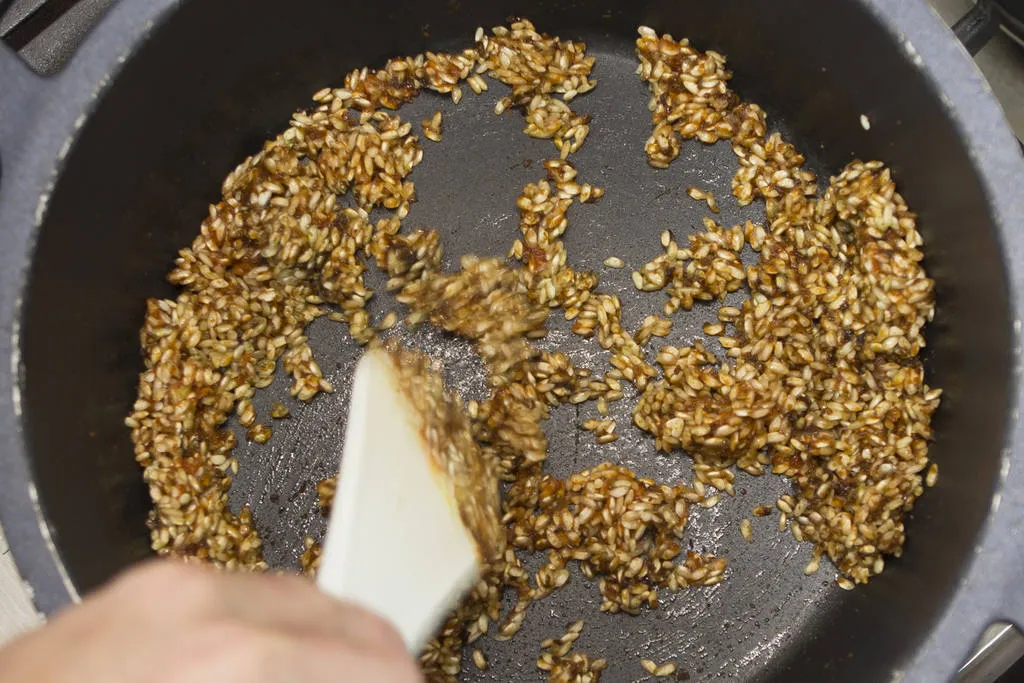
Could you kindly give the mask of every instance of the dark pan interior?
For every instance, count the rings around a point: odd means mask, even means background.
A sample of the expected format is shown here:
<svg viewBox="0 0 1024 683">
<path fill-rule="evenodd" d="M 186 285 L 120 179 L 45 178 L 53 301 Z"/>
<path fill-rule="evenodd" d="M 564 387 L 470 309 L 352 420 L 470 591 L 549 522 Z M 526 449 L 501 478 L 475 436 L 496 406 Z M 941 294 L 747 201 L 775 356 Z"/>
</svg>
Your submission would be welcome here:
<svg viewBox="0 0 1024 683">
<path fill-rule="evenodd" d="M 721 553 L 732 560 L 725 584 L 683 592 L 661 609 L 638 618 L 598 614 L 595 588 L 576 575 L 569 588 L 533 607 L 525 628 L 511 643 L 483 645 L 492 660 L 491 680 L 534 680 L 539 641 L 578 617 L 589 620 L 578 647 L 612 662 L 608 680 L 631 680 L 643 675 L 636 658 L 675 659 L 695 681 L 737 675 L 753 679 L 884 681 L 910 656 L 951 594 L 990 504 L 1008 402 L 1010 326 L 1003 267 L 985 199 L 954 127 L 908 55 L 857 2 L 546 2 L 497 2 L 279 3 L 268 0 L 224 0 L 216 3 L 187 2 L 126 65 L 82 130 L 50 203 L 30 279 L 23 320 L 25 418 L 39 494 L 70 576 L 85 591 L 149 553 L 145 519 L 149 503 L 122 419 L 130 409 L 141 364 L 136 338 L 146 297 L 175 295 L 162 279 L 178 249 L 190 242 L 227 172 L 286 124 L 289 114 L 354 67 L 380 64 L 389 56 L 469 44 L 475 28 L 526 15 L 543 31 L 587 40 L 598 58 L 598 88 L 573 106 L 595 116 L 589 141 L 574 159 L 583 179 L 609 189 L 601 204 L 573 209 L 566 241 L 573 263 L 596 268 L 611 254 L 638 265 L 656 254 L 662 228 L 685 234 L 705 212 L 684 194 L 688 184 L 714 188 L 726 222 L 762 216 L 760 207 L 738 208 L 727 191 L 736 162 L 728 147 L 688 143 L 681 158 L 665 172 L 647 167 L 641 149 L 649 127 L 645 86 L 632 74 L 635 27 L 644 23 L 728 55 L 738 91 L 768 109 L 771 123 L 792 137 L 819 173 L 833 173 L 854 156 L 888 161 L 910 205 L 920 213 L 930 273 L 938 282 L 939 310 L 929 332 L 930 383 L 946 390 L 932 453 L 942 469 L 938 485 L 921 500 L 911 523 L 905 556 L 869 585 L 848 594 L 835 588 L 831 567 L 808 579 L 800 572 L 811 550 L 778 533 L 774 517 L 755 521 L 755 543 L 743 543 L 736 524 L 757 504 L 772 502 L 787 485 L 774 477 L 739 477 L 737 497 L 696 515 L 689 536 L 695 548 Z M 553 154 L 551 143 L 524 137 L 518 115 L 493 116 L 495 90 L 479 99 L 469 93 L 458 108 L 426 94 L 402 113 L 415 123 L 435 107 L 446 111 L 445 141 L 425 143 L 425 161 L 413 174 L 420 199 L 405 225 L 441 228 L 447 253 L 503 254 L 516 236 L 514 199 L 525 183 L 542 177 L 539 162 Z M 253 503 L 271 561 L 288 566 L 307 533 L 322 533 L 323 520 L 313 511 L 313 481 L 334 469 L 346 401 L 345 380 L 358 353 L 339 325 L 317 322 L 311 331 L 322 367 L 340 391 L 298 408 L 267 446 L 242 447 L 233 504 Z M 558 409 L 550 423 L 552 470 L 561 474 L 607 459 L 622 460 L 644 473 L 690 478 L 686 458 L 655 456 L 650 440 L 631 432 L 610 448 L 577 437 L 574 409 Z M 661 296 L 635 293 L 626 270 L 607 274 L 603 285 L 626 298 L 631 324 L 661 307 Z M 450 360 L 461 387 L 473 392 L 472 362 L 458 345 L 426 333 L 418 341 Z M 675 341 L 692 340 L 713 310 L 701 307 L 676 317 Z M 600 368 L 597 344 L 573 339 L 556 323 L 552 339 Z M 263 392 L 261 409 L 288 392 L 283 381 Z M 862 112 L 871 118 L 870 132 L 858 124 Z"/>
</svg>

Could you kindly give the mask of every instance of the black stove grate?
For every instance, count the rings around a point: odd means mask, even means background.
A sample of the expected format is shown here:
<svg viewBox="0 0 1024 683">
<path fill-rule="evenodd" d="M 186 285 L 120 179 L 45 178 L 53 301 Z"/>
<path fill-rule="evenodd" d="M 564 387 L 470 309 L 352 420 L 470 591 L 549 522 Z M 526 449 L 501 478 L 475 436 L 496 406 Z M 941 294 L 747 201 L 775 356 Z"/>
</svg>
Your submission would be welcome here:
<svg viewBox="0 0 1024 683">
<path fill-rule="evenodd" d="M 115 0 L 0 0 L 0 40 L 20 53 L 27 63 L 38 72 L 45 75 L 56 73 L 73 54 L 90 29 Z"/>
</svg>

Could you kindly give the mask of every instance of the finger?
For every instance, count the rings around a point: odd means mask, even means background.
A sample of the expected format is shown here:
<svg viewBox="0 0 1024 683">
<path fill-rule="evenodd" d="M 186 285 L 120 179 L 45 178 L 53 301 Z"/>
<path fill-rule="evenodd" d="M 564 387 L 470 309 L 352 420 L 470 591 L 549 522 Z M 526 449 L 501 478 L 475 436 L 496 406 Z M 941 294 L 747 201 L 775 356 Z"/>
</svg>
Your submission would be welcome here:
<svg viewBox="0 0 1024 683">
<path fill-rule="evenodd" d="M 381 653 L 407 655 L 403 640 L 396 630 L 383 618 L 357 605 L 336 600 L 322 592 L 311 581 L 295 576 L 222 572 L 218 574 L 217 601 L 230 615 L 255 626 L 297 635 L 305 634 L 334 639 L 341 639 Z"/>
<path fill-rule="evenodd" d="M 348 644 L 341 644 L 337 641 L 318 639 L 307 639 L 296 643 L 296 647 L 289 652 L 290 656 L 282 661 L 283 670 L 278 680 L 299 683 L 336 683 L 340 680 L 356 682 L 423 683 L 423 676 L 416 661 L 403 650 L 400 654 L 358 649 Z"/>
<path fill-rule="evenodd" d="M 187 637 L 186 642 L 177 649 L 182 656 L 176 658 L 177 668 L 170 666 L 163 668 L 154 683 L 194 683 L 198 681 L 222 681 L 226 683 L 424 683 L 416 662 L 405 652 L 387 653 L 359 647 L 348 640 L 310 635 L 288 635 L 237 623 L 208 623 Z"/>
<path fill-rule="evenodd" d="M 129 571 L 92 599 L 106 606 L 108 610 L 132 613 L 137 620 L 156 611 L 179 621 L 194 622 L 208 616 L 245 623 L 262 630 L 299 634 L 305 633 L 327 637 L 346 638 L 363 646 L 386 651 L 404 652 L 404 642 L 386 620 L 355 605 L 340 602 L 324 594 L 310 581 L 296 576 L 259 574 L 241 571 L 218 570 L 198 564 L 164 560 L 145 563 Z"/>
</svg>

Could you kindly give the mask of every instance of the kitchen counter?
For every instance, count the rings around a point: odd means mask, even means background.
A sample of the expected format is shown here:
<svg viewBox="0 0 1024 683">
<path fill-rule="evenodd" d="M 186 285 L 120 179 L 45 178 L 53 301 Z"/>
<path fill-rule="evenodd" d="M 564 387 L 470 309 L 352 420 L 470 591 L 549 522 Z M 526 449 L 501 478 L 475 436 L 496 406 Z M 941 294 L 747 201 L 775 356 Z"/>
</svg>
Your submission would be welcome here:
<svg viewBox="0 0 1024 683">
<path fill-rule="evenodd" d="M 14 567 L 6 541 L 0 529 L 0 644 L 24 630 L 41 623 L 42 619 L 35 610 L 30 601 L 24 586 Z"/>
</svg>

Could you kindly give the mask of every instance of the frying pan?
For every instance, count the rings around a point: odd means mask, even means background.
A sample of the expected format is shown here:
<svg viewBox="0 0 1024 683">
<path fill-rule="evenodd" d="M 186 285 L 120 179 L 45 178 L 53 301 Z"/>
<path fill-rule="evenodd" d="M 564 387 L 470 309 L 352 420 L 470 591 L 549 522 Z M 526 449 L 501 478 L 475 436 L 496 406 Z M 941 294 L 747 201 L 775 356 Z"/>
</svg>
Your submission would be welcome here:
<svg viewBox="0 0 1024 683">
<path fill-rule="evenodd" d="M 548 33 L 586 40 L 597 59 L 598 88 L 573 104 L 593 117 L 590 139 L 574 159 L 584 180 L 608 188 L 600 204 L 575 210 L 565 239 L 573 263 L 595 268 L 610 254 L 637 265 L 656 254 L 663 227 L 683 234 L 699 224 L 705 208 L 684 196 L 689 184 L 717 190 L 724 224 L 758 216 L 758 207 L 738 208 L 727 191 L 736 162 L 728 147 L 691 144 L 667 171 L 648 168 L 641 150 L 649 128 L 645 88 L 633 74 L 635 28 L 642 23 L 727 54 L 739 93 L 767 108 L 770 123 L 796 143 L 823 177 L 855 157 L 886 160 L 910 206 L 918 212 L 939 303 L 926 360 L 929 384 L 946 389 L 931 452 L 942 474 L 914 509 L 904 556 L 866 586 L 841 592 L 826 569 L 808 579 L 800 572 L 811 550 L 774 529 L 774 517 L 754 524 L 754 543 L 743 543 L 736 527 L 753 505 L 772 502 L 787 486 L 781 478 L 739 478 L 737 496 L 693 519 L 687 542 L 731 559 L 727 580 L 717 588 L 686 590 L 657 610 L 636 618 L 599 614 L 594 589 L 581 578 L 532 608 L 522 632 L 507 644 L 484 643 L 493 667 L 481 680 L 533 680 L 540 639 L 561 633 L 567 620 L 587 620 L 578 648 L 611 660 L 605 681 L 641 678 L 638 659 L 676 659 L 692 680 L 937 681 L 947 679 L 987 624 L 999 619 L 1024 624 L 1024 485 L 1019 367 L 1024 245 L 1024 162 L 996 104 L 966 52 L 924 4 L 905 0 L 752 1 L 558 0 L 327 2 L 124 0 L 111 11 L 65 70 L 53 79 L 37 78 L 9 51 L 0 54 L 0 516 L 17 563 L 43 612 L 54 612 L 149 552 L 145 518 L 149 504 L 123 420 L 133 400 L 140 362 L 137 337 L 146 297 L 175 295 L 163 278 L 177 250 L 190 241 L 225 175 L 325 85 L 339 83 L 345 72 L 395 55 L 466 46 L 478 26 L 493 26 L 521 14 Z M 516 233 L 514 199 L 551 153 L 550 143 L 525 137 L 521 119 L 491 113 L 492 100 L 467 96 L 457 108 L 426 94 L 401 113 L 414 122 L 437 107 L 446 113 L 445 138 L 413 173 L 419 199 L 405 224 L 440 228 L 451 265 L 461 253 L 504 254 Z M 340 328 L 323 321 L 309 331 L 321 365 L 339 391 L 297 408 L 266 446 L 243 446 L 231 504 L 251 503 L 273 564 L 291 565 L 304 535 L 323 532 L 312 483 L 334 470 L 347 397 L 345 385 L 358 351 Z M 579 436 L 574 409 L 558 409 L 548 424 L 551 470 L 559 475 L 611 458 L 651 476 L 691 478 L 685 455 L 659 456 L 639 433 L 600 449 Z M 452 381 L 466 394 L 478 390 L 478 369 L 464 347 L 428 330 L 414 340 L 448 362 Z M 627 270 L 603 275 L 603 286 L 622 295 L 629 325 L 661 307 L 661 300 L 631 290 Z M 594 345 L 554 326 L 549 341 L 597 367 L 604 362 Z M 673 342 L 693 340 L 713 310 L 677 314 Z M 264 406 L 288 393 L 281 382 L 263 391 Z"/>
</svg>

